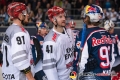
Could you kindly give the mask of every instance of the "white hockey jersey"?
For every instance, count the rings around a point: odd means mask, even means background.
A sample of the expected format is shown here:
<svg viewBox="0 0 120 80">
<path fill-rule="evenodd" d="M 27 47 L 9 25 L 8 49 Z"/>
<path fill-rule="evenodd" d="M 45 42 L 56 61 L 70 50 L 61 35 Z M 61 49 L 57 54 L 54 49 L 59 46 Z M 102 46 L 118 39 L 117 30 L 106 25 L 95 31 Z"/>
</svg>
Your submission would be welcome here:
<svg viewBox="0 0 120 80">
<path fill-rule="evenodd" d="M 5 80 L 27 80 L 25 74 L 24 74 L 21 72 L 19 71 L 25 69 L 30 66 L 31 66 L 31 72 L 33 69 L 33 60 L 31 51 L 30 38 L 29 33 L 22 27 L 17 26 L 19 25 L 13 24 L 10 26 L 9 26 L 5 33 L 4 37 L 3 38 L 2 46 L 3 60 L 2 71 L 2 75 L 4 79 Z"/>
<path fill-rule="evenodd" d="M 70 73 L 72 69 L 72 67 L 74 56 L 74 39 L 72 31 L 70 29 L 66 29 L 66 31 L 64 28 L 64 30 L 65 34 L 61 33 L 58 32 L 53 29 L 51 29 L 51 30 L 45 38 L 44 40 L 43 47 L 43 69 L 48 79 L 49 80 L 72 80 L 69 77 Z"/>
</svg>

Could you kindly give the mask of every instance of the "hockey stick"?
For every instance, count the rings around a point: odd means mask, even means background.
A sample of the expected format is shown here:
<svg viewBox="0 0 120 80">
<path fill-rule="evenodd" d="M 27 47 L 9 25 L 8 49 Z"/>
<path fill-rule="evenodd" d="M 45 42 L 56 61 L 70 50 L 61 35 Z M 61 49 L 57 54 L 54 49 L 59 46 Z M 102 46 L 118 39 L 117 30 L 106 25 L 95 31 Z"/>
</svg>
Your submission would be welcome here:
<svg viewBox="0 0 120 80">
<path fill-rule="evenodd" d="M 82 37 L 81 36 L 80 55 L 79 55 L 79 60 L 81 60 L 81 56 L 83 55 L 81 53 L 83 53 L 81 52 L 84 46 L 85 38 L 86 36 L 85 35 L 86 34 L 86 24 L 85 23 L 83 24 L 82 35 L 81 35 Z M 78 71 L 78 77 L 77 77 L 77 80 L 79 80 L 80 75 L 79 75 L 79 72 L 80 70 Z M 79 68 L 79 69 L 81 69 Z"/>
<path fill-rule="evenodd" d="M 37 53 L 37 57 L 35 63 L 34 61 L 35 66 L 41 58 L 42 60 L 43 55 L 42 48 L 41 50 L 40 44 L 38 40 L 39 39 L 33 38 L 34 45 L 36 49 Z"/>
<path fill-rule="evenodd" d="M 84 22 L 82 32 L 81 42 L 81 46 L 80 44 L 81 50 L 84 46 L 85 38 L 86 28 L 86 24 Z"/>
</svg>

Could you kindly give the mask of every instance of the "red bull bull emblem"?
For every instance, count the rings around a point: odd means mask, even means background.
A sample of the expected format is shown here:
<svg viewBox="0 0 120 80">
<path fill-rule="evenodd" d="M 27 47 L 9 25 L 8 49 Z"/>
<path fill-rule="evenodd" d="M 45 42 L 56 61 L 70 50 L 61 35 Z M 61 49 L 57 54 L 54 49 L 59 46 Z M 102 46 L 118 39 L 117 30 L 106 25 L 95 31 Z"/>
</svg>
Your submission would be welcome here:
<svg viewBox="0 0 120 80">
<path fill-rule="evenodd" d="M 96 8 L 90 6 L 88 9 L 88 12 L 96 12 Z"/>
</svg>

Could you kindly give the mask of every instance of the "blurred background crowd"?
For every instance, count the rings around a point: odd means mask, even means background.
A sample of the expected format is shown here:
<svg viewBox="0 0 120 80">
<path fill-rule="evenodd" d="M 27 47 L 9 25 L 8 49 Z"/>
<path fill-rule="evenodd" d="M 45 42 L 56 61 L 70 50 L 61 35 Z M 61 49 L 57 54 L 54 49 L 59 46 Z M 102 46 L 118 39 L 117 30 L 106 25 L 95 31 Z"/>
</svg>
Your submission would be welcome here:
<svg viewBox="0 0 120 80">
<path fill-rule="evenodd" d="M 32 26 L 34 25 L 36 21 L 40 21 L 44 22 L 49 23 L 49 20 L 47 16 L 47 10 L 53 6 L 59 6 L 65 9 L 65 11 L 67 14 L 67 20 L 72 19 L 77 20 L 81 20 L 81 13 L 85 5 L 86 6 L 88 4 L 96 4 L 102 7 L 103 9 L 104 15 L 103 13 L 105 21 L 107 19 L 108 19 L 112 20 L 116 25 L 120 27 L 120 0 L 0 0 L 0 26 L 9 26 L 11 24 L 11 20 L 10 20 L 8 15 L 7 12 L 7 5 L 12 2 L 19 1 L 17 2 L 22 2 L 26 4 L 28 13 L 29 13 L 29 23 L 25 25 L 28 26 Z"/>
</svg>

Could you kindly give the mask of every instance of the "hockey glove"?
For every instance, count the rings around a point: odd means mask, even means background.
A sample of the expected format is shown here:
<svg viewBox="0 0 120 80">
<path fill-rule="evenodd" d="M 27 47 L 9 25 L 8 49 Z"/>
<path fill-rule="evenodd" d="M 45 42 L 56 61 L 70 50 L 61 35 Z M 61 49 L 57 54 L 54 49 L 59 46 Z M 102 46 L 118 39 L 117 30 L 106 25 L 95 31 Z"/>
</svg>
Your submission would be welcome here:
<svg viewBox="0 0 120 80">
<path fill-rule="evenodd" d="M 97 61 L 94 57 L 93 58 L 91 54 L 88 59 L 88 61 L 86 65 L 85 64 L 85 68 L 84 72 L 89 72 L 93 70 L 97 67 Z"/>
</svg>

